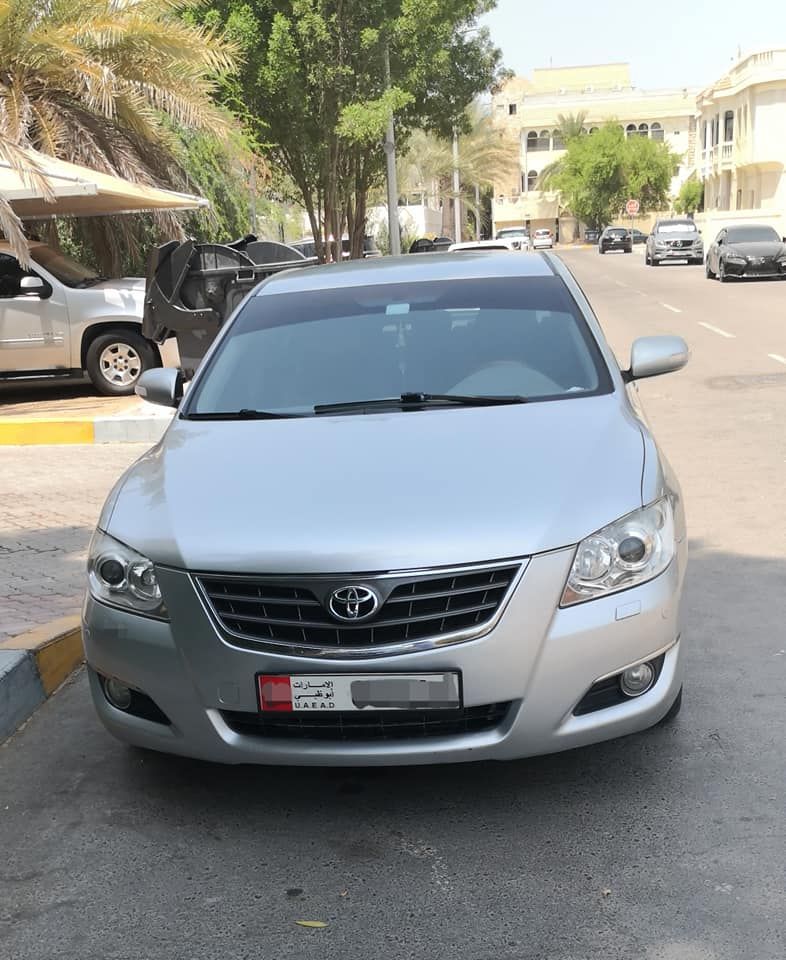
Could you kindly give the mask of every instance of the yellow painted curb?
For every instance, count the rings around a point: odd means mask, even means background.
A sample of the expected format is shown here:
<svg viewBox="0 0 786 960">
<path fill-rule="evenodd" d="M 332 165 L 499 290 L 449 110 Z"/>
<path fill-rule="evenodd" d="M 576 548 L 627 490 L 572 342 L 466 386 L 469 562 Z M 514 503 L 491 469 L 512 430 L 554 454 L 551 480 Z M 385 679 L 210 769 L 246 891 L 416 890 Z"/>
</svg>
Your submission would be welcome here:
<svg viewBox="0 0 786 960">
<path fill-rule="evenodd" d="M 61 618 L 25 633 L 0 642 L 0 649 L 25 650 L 33 655 L 45 696 L 49 696 L 83 661 L 83 652 L 80 620 L 78 616 L 70 616 Z"/>
<path fill-rule="evenodd" d="M 94 443 L 94 422 L 87 418 L 52 419 L 38 418 L 7 417 L 0 419 L 0 445 L 90 444 Z"/>
</svg>

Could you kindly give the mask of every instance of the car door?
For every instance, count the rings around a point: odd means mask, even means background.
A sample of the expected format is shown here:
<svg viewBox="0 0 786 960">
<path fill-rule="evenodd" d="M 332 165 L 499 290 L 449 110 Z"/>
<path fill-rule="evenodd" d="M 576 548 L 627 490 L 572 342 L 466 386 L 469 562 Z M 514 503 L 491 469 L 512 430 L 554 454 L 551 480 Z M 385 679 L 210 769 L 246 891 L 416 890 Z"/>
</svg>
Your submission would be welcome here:
<svg viewBox="0 0 786 960">
<path fill-rule="evenodd" d="M 12 373 L 28 371 L 48 371 L 58 368 L 68 369 L 69 365 L 69 331 L 67 303 L 63 286 L 43 271 L 27 272 L 21 266 L 18 260 L 7 252 L 0 252 L 0 373 Z M 22 280 L 26 277 L 39 277 L 44 284 L 41 290 L 24 290 Z"/>
</svg>

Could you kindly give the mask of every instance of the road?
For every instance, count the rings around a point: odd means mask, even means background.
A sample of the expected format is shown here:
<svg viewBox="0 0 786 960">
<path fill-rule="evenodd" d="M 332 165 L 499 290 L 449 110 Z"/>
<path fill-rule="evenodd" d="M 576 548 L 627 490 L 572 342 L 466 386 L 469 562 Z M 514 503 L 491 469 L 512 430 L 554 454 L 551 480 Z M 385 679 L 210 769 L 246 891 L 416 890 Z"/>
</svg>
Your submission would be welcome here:
<svg viewBox="0 0 786 960">
<path fill-rule="evenodd" d="M 781 960 L 786 953 L 785 759 L 783 741 L 786 676 L 786 483 L 786 366 L 770 355 L 786 357 L 786 284 L 711 284 L 697 267 L 645 268 L 642 257 L 565 252 L 621 358 L 636 336 L 672 332 L 686 336 L 694 355 L 685 372 L 641 383 L 641 394 L 662 446 L 682 478 L 690 522 L 692 556 L 686 595 L 687 676 L 683 711 L 674 726 L 571 753 L 515 763 L 408 769 L 340 770 L 224 768 L 131 750 L 113 742 L 92 717 L 83 675 L 64 687 L 0 752 L 0 956 L 21 960 L 58 957 L 97 960 L 291 958 L 457 958 L 461 960 Z M 323 930 L 297 926 L 302 919 L 325 921 Z"/>
</svg>

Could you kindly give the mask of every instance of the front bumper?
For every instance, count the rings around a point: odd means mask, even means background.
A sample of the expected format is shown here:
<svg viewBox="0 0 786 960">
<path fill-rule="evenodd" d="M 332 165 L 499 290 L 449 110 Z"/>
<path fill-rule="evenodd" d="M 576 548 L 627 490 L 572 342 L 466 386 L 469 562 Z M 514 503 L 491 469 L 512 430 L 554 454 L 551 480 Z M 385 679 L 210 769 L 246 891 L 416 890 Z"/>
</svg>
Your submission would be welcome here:
<svg viewBox="0 0 786 960">
<path fill-rule="evenodd" d="M 532 558 L 498 625 L 484 637 L 446 647 L 361 661 L 314 659 L 240 649 L 223 637 L 200 603 L 191 578 L 183 571 L 159 570 L 162 590 L 173 620 L 169 623 L 146 619 L 108 607 L 88 597 L 83 610 L 83 634 L 94 704 L 104 725 L 120 739 L 144 747 L 218 762 L 300 765 L 382 765 L 453 762 L 489 759 L 503 760 L 559 751 L 640 731 L 656 723 L 668 711 L 682 684 L 681 646 L 679 642 L 679 603 L 687 551 L 683 543 L 672 565 L 656 580 L 623 593 L 560 610 L 559 600 L 574 553 L 572 548 Z M 235 733 L 224 720 L 222 711 L 256 713 L 256 673 L 436 672 L 457 670 L 462 674 L 464 707 L 510 701 L 511 706 L 500 724 L 482 732 L 430 738 L 363 742 L 289 739 Z M 641 697 L 576 717 L 572 711 L 596 680 L 667 650 L 658 682 Z M 97 674 L 115 678 L 147 694 L 172 722 L 169 726 L 128 714 L 112 706 L 105 697 Z"/>
<path fill-rule="evenodd" d="M 727 260 L 723 262 L 725 274 L 730 277 L 747 278 L 773 278 L 786 276 L 786 264 L 782 265 L 777 261 L 763 258 L 742 263 Z"/>
<path fill-rule="evenodd" d="M 703 247 L 678 248 L 666 248 L 664 249 L 654 248 L 651 256 L 653 260 L 657 261 L 680 260 L 701 260 L 703 263 L 704 255 Z"/>
</svg>

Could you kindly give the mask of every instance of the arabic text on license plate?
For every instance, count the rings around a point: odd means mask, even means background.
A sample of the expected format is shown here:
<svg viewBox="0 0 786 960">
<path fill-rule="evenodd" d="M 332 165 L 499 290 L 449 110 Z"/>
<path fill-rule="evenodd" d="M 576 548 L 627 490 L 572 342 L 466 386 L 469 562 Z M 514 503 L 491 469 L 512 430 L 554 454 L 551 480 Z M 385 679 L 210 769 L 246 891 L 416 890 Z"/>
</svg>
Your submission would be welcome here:
<svg viewBox="0 0 786 960">
<path fill-rule="evenodd" d="M 396 675 L 368 674 L 334 675 L 257 675 L 260 710 L 264 712 L 331 711 L 441 709 L 458 709 L 461 705 L 459 673 Z"/>
</svg>

